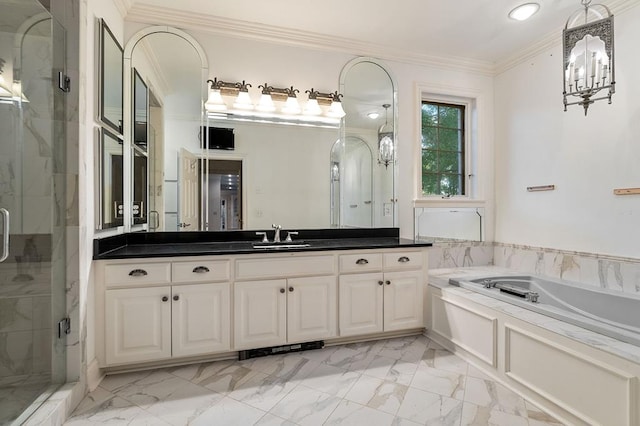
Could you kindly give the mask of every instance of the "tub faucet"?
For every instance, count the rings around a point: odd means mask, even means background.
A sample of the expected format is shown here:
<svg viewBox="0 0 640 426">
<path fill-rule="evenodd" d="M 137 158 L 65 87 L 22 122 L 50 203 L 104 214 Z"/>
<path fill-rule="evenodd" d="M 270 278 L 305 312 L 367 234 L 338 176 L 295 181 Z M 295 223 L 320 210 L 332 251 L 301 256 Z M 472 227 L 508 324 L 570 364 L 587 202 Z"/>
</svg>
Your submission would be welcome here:
<svg viewBox="0 0 640 426">
<path fill-rule="evenodd" d="M 280 231 L 282 227 L 280 225 L 272 224 L 272 228 L 276 230 L 275 231 L 273 241 L 274 243 L 278 243 L 281 242 L 280 235 Z"/>
</svg>

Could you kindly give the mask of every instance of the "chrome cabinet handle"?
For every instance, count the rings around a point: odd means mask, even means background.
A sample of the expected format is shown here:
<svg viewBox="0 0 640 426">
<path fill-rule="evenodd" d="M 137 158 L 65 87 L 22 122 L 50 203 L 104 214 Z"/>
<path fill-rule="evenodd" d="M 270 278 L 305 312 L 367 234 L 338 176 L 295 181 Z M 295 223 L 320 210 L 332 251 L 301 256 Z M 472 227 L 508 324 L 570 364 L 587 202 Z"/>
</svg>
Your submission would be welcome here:
<svg viewBox="0 0 640 426">
<path fill-rule="evenodd" d="M 361 258 L 359 259 L 355 262 L 355 263 L 359 265 L 365 265 L 369 263 L 367 259 Z"/>
<path fill-rule="evenodd" d="M 144 276 L 148 275 L 147 271 L 146 271 L 142 269 L 135 269 L 131 271 L 130 271 L 128 275 L 133 277 L 137 277 Z"/>
<path fill-rule="evenodd" d="M 405 256 L 401 256 L 403 257 L 398 258 L 398 262 L 402 263 L 406 263 L 410 261 L 411 260 L 407 257 Z"/>
<path fill-rule="evenodd" d="M 9 247 L 10 225 L 10 215 L 8 210 L 4 208 L 0 208 L 0 214 L 2 215 L 3 229 L 2 252 L 0 256 L 0 262 L 4 261 L 8 258 L 9 254 Z"/>
<path fill-rule="evenodd" d="M 210 272 L 210 269 L 208 267 L 204 266 L 197 266 L 191 271 L 194 273 L 206 273 Z"/>
</svg>

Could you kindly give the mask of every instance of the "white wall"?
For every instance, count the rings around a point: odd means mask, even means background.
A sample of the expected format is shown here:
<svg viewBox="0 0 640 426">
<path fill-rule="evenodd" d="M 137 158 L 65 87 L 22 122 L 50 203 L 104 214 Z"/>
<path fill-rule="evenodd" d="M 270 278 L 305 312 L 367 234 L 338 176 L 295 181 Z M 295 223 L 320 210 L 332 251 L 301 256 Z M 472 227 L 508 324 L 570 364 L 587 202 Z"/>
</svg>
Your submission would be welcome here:
<svg viewBox="0 0 640 426">
<path fill-rule="evenodd" d="M 495 111 L 496 117 L 496 240 L 500 242 L 640 258 L 640 196 L 613 196 L 613 188 L 640 187 L 640 105 L 637 101 L 640 94 L 640 81 L 637 71 L 640 67 L 637 44 L 640 39 L 640 7 L 636 6 L 615 17 L 616 89 L 612 105 L 600 100 L 591 106 L 585 118 L 583 107 L 573 106 L 563 113 L 562 96 L 562 59 L 559 33 L 557 46 L 496 77 Z M 556 184 L 556 191 L 528 193 L 526 186 Z"/>
<path fill-rule="evenodd" d="M 79 111 L 80 125 L 79 215 L 81 229 L 86 230 L 81 235 L 79 255 L 80 273 L 79 284 L 81 288 L 79 303 L 81 321 L 86 322 L 86 354 L 82 354 L 82 360 L 69 358 L 68 363 L 81 363 L 84 369 L 95 358 L 94 305 L 95 307 L 92 265 L 92 252 L 95 224 L 95 209 L 96 203 L 94 187 L 94 157 L 97 140 L 96 132 L 100 125 L 97 116 L 98 112 L 97 105 L 98 95 L 96 63 L 99 54 L 95 41 L 97 30 L 96 19 L 103 18 L 118 41 L 123 45 L 124 21 L 113 2 L 101 0 L 88 0 L 82 3 L 84 10 L 81 21 L 80 46 L 80 107 Z M 81 338 L 85 335 L 85 331 L 80 329 Z M 72 367 L 77 370 L 77 365 Z"/>
</svg>

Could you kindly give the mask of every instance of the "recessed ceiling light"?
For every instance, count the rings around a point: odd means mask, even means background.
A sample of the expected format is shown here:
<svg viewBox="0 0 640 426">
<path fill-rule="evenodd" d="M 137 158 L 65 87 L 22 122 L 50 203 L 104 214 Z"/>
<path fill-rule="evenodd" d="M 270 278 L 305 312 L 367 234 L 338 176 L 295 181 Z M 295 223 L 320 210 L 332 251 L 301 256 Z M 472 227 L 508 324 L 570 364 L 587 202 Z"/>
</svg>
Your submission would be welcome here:
<svg viewBox="0 0 640 426">
<path fill-rule="evenodd" d="M 532 16 L 539 10 L 540 6 L 538 3 L 527 3 L 519 6 L 510 11 L 508 16 L 513 19 L 520 21 L 523 21 L 528 19 Z"/>
<path fill-rule="evenodd" d="M 378 118 L 380 114 L 377 112 L 371 112 L 367 114 L 367 117 L 373 120 L 377 119 Z"/>
</svg>

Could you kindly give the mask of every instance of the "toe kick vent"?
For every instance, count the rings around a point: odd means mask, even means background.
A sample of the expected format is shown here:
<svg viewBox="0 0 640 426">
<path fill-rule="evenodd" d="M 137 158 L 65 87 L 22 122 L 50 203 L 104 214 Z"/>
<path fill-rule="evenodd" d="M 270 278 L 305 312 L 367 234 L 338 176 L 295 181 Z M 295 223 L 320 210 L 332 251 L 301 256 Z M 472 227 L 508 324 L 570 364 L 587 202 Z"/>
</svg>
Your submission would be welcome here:
<svg viewBox="0 0 640 426">
<path fill-rule="evenodd" d="M 243 360 L 271 355 L 310 350 L 317 349 L 322 349 L 324 346 L 324 341 L 314 341 L 312 342 L 308 342 L 297 344 L 285 345 L 254 349 L 239 351 L 238 354 L 239 360 Z"/>
</svg>

